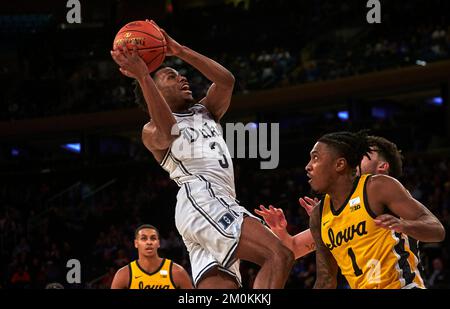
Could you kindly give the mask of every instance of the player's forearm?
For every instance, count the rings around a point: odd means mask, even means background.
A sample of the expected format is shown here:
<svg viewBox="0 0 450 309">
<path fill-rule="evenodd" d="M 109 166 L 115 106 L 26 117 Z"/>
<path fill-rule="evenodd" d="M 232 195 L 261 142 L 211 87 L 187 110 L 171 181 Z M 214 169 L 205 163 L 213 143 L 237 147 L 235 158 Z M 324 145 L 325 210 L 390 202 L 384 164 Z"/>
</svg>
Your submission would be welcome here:
<svg viewBox="0 0 450 309">
<path fill-rule="evenodd" d="M 316 254 L 316 281 L 314 287 L 316 289 L 333 289 L 337 287 L 337 282 L 338 266 L 332 255 L 320 239 L 316 238 L 317 249 Z"/>
<path fill-rule="evenodd" d="M 332 275 L 327 272 L 323 272 L 323 275 L 320 271 L 319 274 L 318 274 L 313 288 L 316 289 L 336 289 L 337 285 L 337 279 L 335 275 L 334 274 Z"/>
<path fill-rule="evenodd" d="M 334 258 L 331 253 L 322 241 L 321 236 L 321 226 L 320 221 L 321 215 L 319 207 L 314 207 L 311 213 L 310 220 L 310 231 L 311 235 L 315 242 L 316 246 L 316 281 L 314 287 L 316 289 L 325 289 L 323 288 L 331 289 L 336 288 L 337 284 L 337 280 L 338 266 Z"/>
<path fill-rule="evenodd" d="M 149 74 L 143 77 L 138 79 L 139 84 L 142 90 L 143 95 L 147 104 L 149 114 L 153 122 L 160 132 L 160 133 L 165 135 L 170 136 L 173 125 L 176 124 L 176 120 L 171 111 L 168 105 L 157 89 L 155 84 Z"/>
<path fill-rule="evenodd" d="M 310 230 L 311 229 L 309 229 L 294 235 L 292 241 L 293 245 L 293 249 L 294 255 L 296 260 L 297 259 L 306 255 L 311 252 L 315 251 L 316 248 L 314 239 Z"/>
<path fill-rule="evenodd" d="M 288 233 L 286 229 L 271 229 L 274 234 L 278 237 L 283 244 L 285 246 L 291 250 L 292 252 L 293 250 L 293 237 Z"/>
<path fill-rule="evenodd" d="M 445 230 L 444 228 L 437 218 L 430 214 L 426 214 L 415 220 L 403 220 L 404 230 L 405 234 L 423 242 L 439 242 L 444 240 L 445 236 Z"/>
<path fill-rule="evenodd" d="M 206 78 L 214 83 L 218 86 L 233 87 L 235 79 L 232 73 L 224 67 L 215 61 L 183 45 L 181 52 L 176 56 L 191 65 L 201 72 Z"/>
</svg>

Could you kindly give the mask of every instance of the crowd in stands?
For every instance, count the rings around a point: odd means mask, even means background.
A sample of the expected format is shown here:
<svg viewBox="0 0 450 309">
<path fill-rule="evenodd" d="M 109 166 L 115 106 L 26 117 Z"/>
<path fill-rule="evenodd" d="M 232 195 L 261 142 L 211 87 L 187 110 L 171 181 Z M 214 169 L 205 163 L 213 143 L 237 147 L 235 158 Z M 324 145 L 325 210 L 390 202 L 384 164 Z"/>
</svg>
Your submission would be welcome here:
<svg viewBox="0 0 450 309">
<path fill-rule="evenodd" d="M 141 223 L 151 223 L 161 229 L 161 255 L 173 259 L 190 271 L 188 254 L 174 225 L 174 209 L 177 186 L 161 171 L 150 171 L 142 167 L 140 173 L 135 170 L 123 173 L 110 182 L 105 177 L 95 176 L 88 180 L 83 180 L 56 198 L 52 198 L 60 192 L 62 187 L 70 185 L 70 181 L 60 176 L 49 177 L 33 182 L 11 182 L 0 186 L 0 243 L 1 251 L 0 286 L 7 288 L 45 288 L 48 284 L 57 282 L 68 288 L 108 288 L 116 270 L 136 258 L 136 251 L 133 244 L 134 230 Z M 298 197 L 310 194 L 303 166 L 256 172 L 247 166 L 244 161 L 236 161 L 236 179 L 237 197 L 250 212 L 260 204 L 282 207 L 287 217 L 289 233 L 295 233 L 307 229 L 309 225 L 308 216 L 298 204 Z M 406 158 L 403 182 L 411 194 L 437 215 L 448 231 L 450 224 L 450 160 L 431 158 Z M 441 244 L 422 244 L 421 248 L 424 277 L 429 288 L 450 288 L 450 278 L 448 272 L 450 244 L 448 238 Z M 290 274 L 286 288 L 312 288 L 315 278 L 315 259 L 313 253 L 297 261 Z M 67 261 L 74 258 L 80 260 L 82 268 L 82 283 L 73 285 L 66 283 Z M 243 287 L 250 288 L 258 268 L 250 263 L 242 263 Z M 105 183 L 110 183 L 104 189 L 92 194 Z"/>
<path fill-rule="evenodd" d="M 365 8 L 355 2 L 351 4 L 332 1 L 313 1 L 309 4 L 266 1 L 251 1 L 247 8 L 242 1 L 237 7 L 231 4 L 183 11 L 160 22 L 175 39 L 213 58 L 230 70 L 236 77 L 235 93 L 245 93 L 260 90 L 357 75 L 392 68 L 427 63 L 450 58 L 450 22 L 445 13 L 448 2 L 436 0 L 435 6 L 424 2 L 419 14 L 416 6 L 388 3 L 383 7 L 383 23 L 372 27 L 365 22 Z M 17 50 L 1 52 L 0 81 L 5 90 L 0 95 L 0 120 L 8 120 L 109 110 L 134 106 L 130 79 L 121 76 L 109 54 L 112 37 L 108 31 L 96 34 L 96 39 L 75 33 L 71 36 L 52 32 L 20 35 L 12 36 L 10 45 Z M 210 83 L 191 68 L 174 58 L 168 58 L 165 64 L 176 67 L 190 79 L 196 98 L 202 98 Z M 351 14 L 358 14 L 364 22 L 355 22 Z M 50 35 L 54 37 L 43 47 L 40 43 Z M 274 12 L 270 19 L 263 13 L 268 10 Z M 407 24 L 399 22 L 398 18 L 409 19 Z M 27 47 L 40 44 L 38 51 Z M 61 49 L 61 42 L 70 48 Z"/>
<path fill-rule="evenodd" d="M 190 271 L 188 254 L 174 225 L 174 210 L 177 187 L 143 149 L 133 158 L 119 162 L 112 160 L 108 171 L 86 168 L 78 173 L 60 172 L 33 173 L 19 157 L 11 164 L 0 155 L 0 167 L 10 166 L 1 172 L 0 189 L 0 288 L 44 288 L 53 282 L 61 284 L 66 288 L 108 288 L 116 270 L 137 257 L 133 244 L 134 228 L 143 223 L 154 224 L 161 232 L 161 255 L 173 259 Z M 366 7 L 359 1 L 289 1 L 251 0 L 203 8 L 187 9 L 160 22 L 175 39 L 213 58 L 230 70 L 236 77 L 236 94 L 340 78 L 388 69 L 450 59 L 450 37 L 449 2 L 444 0 L 414 1 L 414 5 L 400 1 L 383 2 L 381 25 L 368 25 L 365 21 Z M 9 43 L 0 52 L 0 121 L 112 110 L 135 107 L 131 81 L 121 75 L 108 53 L 116 29 L 91 36 L 83 32 L 61 32 L 55 29 L 44 32 L 13 34 L 9 28 L 8 32 L 0 31 L 0 38 L 7 38 Z M 450 160 L 442 156 L 413 155 L 415 151 L 425 151 L 432 141 L 431 132 L 441 136 L 444 124 L 419 109 L 413 114 L 399 113 L 407 122 L 379 120 L 378 129 L 397 135 L 396 141 L 413 154 L 406 157 L 402 182 L 416 199 L 422 202 L 441 220 L 448 232 L 450 225 Z M 298 204 L 298 197 L 310 194 L 303 163 L 296 160 L 271 171 L 259 171 L 245 160 L 235 160 L 237 198 L 250 211 L 261 204 L 282 207 L 286 215 L 289 233 L 293 234 L 308 228 L 309 222 L 307 214 Z M 450 288 L 450 246 L 448 236 L 442 244 L 422 244 L 423 274 L 428 288 Z M 295 116 L 278 120 L 281 128 L 296 143 L 311 136 L 311 129 L 320 123 L 332 126 L 334 130 L 345 129 L 347 124 L 337 119 L 311 119 L 304 123 Z M 286 288 L 311 288 L 315 280 L 315 257 L 311 254 L 295 262 Z M 174 67 L 188 77 L 195 97 L 200 98 L 207 90 L 210 83 L 179 59 L 169 57 L 164 64 Z M 68 284 L 66 262 L 71 259 L 79 259 L 82 269 L 81 284 Z M 258 268 L 250 263 L 243 263 L 241 269 L 245 288 L 251 287 Z M 411 128 L 411 123 L 422 124 L 424 130 Z M 270 19 L 265 12 L 271 12 Z"/>
</svg>

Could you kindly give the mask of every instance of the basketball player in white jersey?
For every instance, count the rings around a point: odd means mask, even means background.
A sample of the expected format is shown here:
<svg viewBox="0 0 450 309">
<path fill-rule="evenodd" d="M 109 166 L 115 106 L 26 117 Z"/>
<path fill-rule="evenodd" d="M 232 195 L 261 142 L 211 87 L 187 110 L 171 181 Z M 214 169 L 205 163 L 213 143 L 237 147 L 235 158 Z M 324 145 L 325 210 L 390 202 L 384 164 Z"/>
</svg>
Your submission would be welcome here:
<svg viewBox="0 0 450 309">
<path fill-rule="evenodd" d="M 214 61 L 176 42 L 161 29 L 167 41 L 167 55 L 177 57 L 193 66 L 212 82 L 205 98 L 195 104 L 186 78 L 173 69 L 166 67 L 157 71 L 152 79 L 144 62 L 138 55 L 135 49 L 127 50 L 125 46 L 111 53 L 123 74 L 136 80 L 140 87 L 137 92 L 141 92 L 151 119 L 143 128 L 142 139 L 144 144 L 170 176 L 180 187 L 177 197 L 175 216 L 176 225 L 189 252 L 194 283 L 199 288 L 237 288 L 242 285 L 239 269 L 239 260 L 243 259 L 258 264 L 261 268 L 255 280 L 254 288 L 283 288 L 293 263 L 293 255 L 270 230 L 244 208 L 238 205 L 235 196 L 233 164 L 218 123 L 229 106 L 234 85 L 234 77 L 228 70 Z"/>
</svg>

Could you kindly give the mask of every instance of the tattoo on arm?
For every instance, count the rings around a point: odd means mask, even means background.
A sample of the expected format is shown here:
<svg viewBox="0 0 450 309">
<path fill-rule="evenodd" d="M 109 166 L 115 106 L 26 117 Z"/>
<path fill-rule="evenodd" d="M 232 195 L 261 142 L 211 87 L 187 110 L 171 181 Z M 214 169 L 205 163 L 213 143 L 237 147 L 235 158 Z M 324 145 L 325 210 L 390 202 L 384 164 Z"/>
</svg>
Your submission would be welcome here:
<svg viewBox="0 0 450 309">
<path fill-rule="evenodd" d="M 313 242 L 309 244 L 305 244 L 305 247 L 308 248 L 306 249 L 310 251 L 314 251 L 316 250 L 316 246 L 315 242 Z"/>
<path fill-rule="evenodd" d="M 328 248 L 324 244 L 321 238 L 320 221 L 320 207 L 315 207 L 311 215 L 310 220 L 310 227 L 316 246 L 316 280 L 314 288 L 336 288 L 337 284 L 337 278 L 338 266 L 334 258 Z"/>
</svg>

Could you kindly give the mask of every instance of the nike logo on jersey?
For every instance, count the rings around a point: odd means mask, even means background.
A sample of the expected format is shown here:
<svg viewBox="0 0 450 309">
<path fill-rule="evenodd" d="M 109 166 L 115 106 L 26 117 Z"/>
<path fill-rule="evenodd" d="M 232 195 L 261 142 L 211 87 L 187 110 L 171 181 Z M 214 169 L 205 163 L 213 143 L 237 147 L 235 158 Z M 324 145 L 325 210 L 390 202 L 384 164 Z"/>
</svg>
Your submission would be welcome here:
<svg viewBox="0 0 450 309">
<path fill-rule="evenodd" d="M 135 276 L 135 279 L 137 279 L 143 276 Z"/>
</svg>

